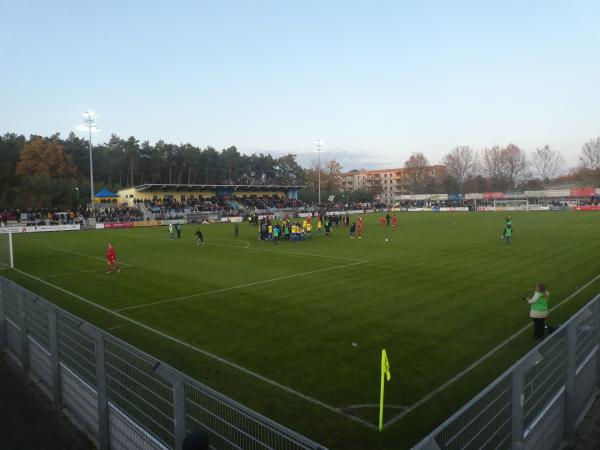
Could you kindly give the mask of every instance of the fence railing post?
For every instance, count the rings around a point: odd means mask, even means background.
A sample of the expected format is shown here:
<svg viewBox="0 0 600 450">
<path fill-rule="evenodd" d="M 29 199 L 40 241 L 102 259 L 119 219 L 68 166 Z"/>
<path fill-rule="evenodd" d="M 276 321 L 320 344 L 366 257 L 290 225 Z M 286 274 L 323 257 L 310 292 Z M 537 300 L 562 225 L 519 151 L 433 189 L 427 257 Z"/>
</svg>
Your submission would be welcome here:
<svg viewBox="0 0 600 450">
<path fill-rule="evenodd" d="M 5 278 L 0 278 L 0 351 L 6 348 L 7 343 L 6 338 L 5 310 L 5 299 L 7 296 L 7 289 L 8 283 Z"/>
<path fill-rule="evenodd" d="M 173 391 L 174 425 L 175 449 L 178 450 L 182 449 L 184 440 L 186 436 L 185 390 L 185 383 L 182 375 L 174 369 L 164 364 L 158 362 L 154 367 L 154 372 L 171 384 Z"/>
<path fill-rule="evenodd" d="M 524 380 L 524 369 L 522 363 L 516 366 L 511 375 L 511 400 L 511 418 L 512 422 L 511 429 L 511 433 L 512 437 L 511 442 L 511 449 L 516 450 L 521 449 L 524 430 L 523 410 L 524 396 L 523 390 Z"/>
<path fill-rule="evenodd" d="M 96 382 L 99 435 L 99 446 L 100 450 L 110 450 L 109 428 L 108 403 L 104 344 L 104 335 L 100 330 L 89 324 L 84 322 L 80 327 L 83 332 L 94 339 L 95 344 L 96 372 Z"/>
<path fill-rule="evenodd" d="M 60 408 L 62 400 L 61 395 L 60 359 L 59 356 L 59 346 L 57 320 L 57 310 L 52 306 L 48 306 L 48 315 L 49 347 L 51 363 L 52 379 L 52 389 L 53 399 L 56 407 Z"/>
<path fill-rule="evenodd" d="M 595 302 L 596 311 L 595 318 L 595 322 L 594 326 L 596 334 L 596 393 L 598 394 L 600 391 L 600 297 L 596 297 Z"/>
<path fill-rule="evenodd" d="M 575 442 L 575 425 L 577 412 L 576 411 L 576 336 L 578 324 L 578 320 L 572 320 L 569 325 L 567 331 L 567 350 L 566 365 L 565 406 L 565 421 L 566 427 L 565 431 L 567 446 L 573 447 Z"/>
<path fill-rule="evenodd" d="M 543 355 L 536 348 L 533 351 L 516 365 L 511 375 L 512 388 L 511 413 L 512 426 L 511 431 L 512 436 L 511 443 L 511 450 L 523 449 L 524 427 L 525 429 L 524 414 L 524 405 L 525 401 L 524 392 L 524 378 L 526 373 L 534 366 L 544 359 Z"/>
<path fill-rule="evenodd" d="M 29 350 L 27 320 L 27 302 L 25 289 L 19 287 L 19 299 L 18 303 L 20 336 L 21 356 L 21 364 L 23 372 L 28 372 L 30 367 Z"/>
</svg>

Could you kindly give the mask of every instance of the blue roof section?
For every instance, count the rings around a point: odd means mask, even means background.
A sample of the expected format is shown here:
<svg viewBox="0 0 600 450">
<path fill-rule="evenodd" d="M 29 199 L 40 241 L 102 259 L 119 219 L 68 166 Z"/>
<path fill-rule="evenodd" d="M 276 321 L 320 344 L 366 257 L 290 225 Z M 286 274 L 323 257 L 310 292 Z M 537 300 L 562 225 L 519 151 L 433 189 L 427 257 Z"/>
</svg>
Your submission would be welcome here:
<svg viewBox="0 0 600 450">
<path fill-rule="evenodd" d="M 119 197 L 119 195 L 112 192 L 105 188 L 104 188 L 97 193 L 95 195 L 96 198 L 114 198 Z"/>
</svg>

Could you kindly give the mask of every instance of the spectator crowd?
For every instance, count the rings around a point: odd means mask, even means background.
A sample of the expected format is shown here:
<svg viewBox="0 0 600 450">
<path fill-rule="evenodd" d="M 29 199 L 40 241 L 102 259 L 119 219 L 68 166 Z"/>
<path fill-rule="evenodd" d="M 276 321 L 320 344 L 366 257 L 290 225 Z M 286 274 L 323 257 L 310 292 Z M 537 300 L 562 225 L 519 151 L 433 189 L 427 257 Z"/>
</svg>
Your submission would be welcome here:
<svg viewBox="0 0 600 450">
<path fill-rule="evenodd" d="M 89 216 L 88 212 L 84 209 L 70 209 L 37 208 L 33 209 L 13 209 L 0 212 L 0 226 L 9 226 L 9 222 L 21 226 L 65 225 L 68 224 L 82 224 Z"/>
</svg>

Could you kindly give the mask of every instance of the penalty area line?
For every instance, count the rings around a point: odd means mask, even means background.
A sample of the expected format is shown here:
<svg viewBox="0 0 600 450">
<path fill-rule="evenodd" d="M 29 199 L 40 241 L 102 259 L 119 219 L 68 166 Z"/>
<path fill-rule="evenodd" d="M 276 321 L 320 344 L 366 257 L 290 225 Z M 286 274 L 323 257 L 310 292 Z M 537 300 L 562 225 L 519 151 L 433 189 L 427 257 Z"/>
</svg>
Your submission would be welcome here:
<svg viewBox="0 0 600 450">
<path fill-rule="evenodd" d="M 531 328 L 531 325 L 527 325 L 517 331 L 488 352 L 479 358 L 457 374 L 413 404 L 408 407 L 401 413 L 393 417 L 383 425 L 384 429 L 388 427 L 425 403 L 447 388 L 454 383 L 462 378 L 471 371 L 493 355 L 506 345 Z M 569 301 L 600 278 L 600 273 L 549 310 L 551 312 L 557 309 Z"/>
<path fill-rule="evenodd" d="M 260 285 L 292 278 L 304 276 L 316 273 L 345 268 L 369 262 L 370 261 L 362 261 L 348 264 L 330 267 L 278 277 L 270 279 L 254 282 L 233 286 L 225 288 L 178 297 L 155 301 L 144 304 L 121 308 L 112 311 L 119 312 L 133 310 L 161 304 L 169 303 L 218 293 Z"/>
<path fill-rule="evenodd" d="M 150 326 L 126 316 L 94 302 L 81 296 L 24 271 L 14 268 L 13 270 L 21 274 L 57 290 L 91 306 L 113 315 L 127 322 L 188 349 L 212 359 L 272 386 L 276 387 L 288 393 L 311 403 L 319 406 L 329 411 L 354 421 L 376 431 L 377 426 L 367 421 L 349 414 L 345 414 L 334 407 L 322 401 L 270 379 L 262 375 L 208 351 L 195 346 L 151 327 Z"/>
<path fill-rule="evenodd" d="M 85 257 L 105 262 L 105 259 L 73 251 L 69 250 L 52 247 L 48 246 L 49 249 L 57 251 L 71 254 Z M 121 265 L 130 267 L 134 267 L 133 265 L 122 262 L 117 262 Z"/>
</svg>

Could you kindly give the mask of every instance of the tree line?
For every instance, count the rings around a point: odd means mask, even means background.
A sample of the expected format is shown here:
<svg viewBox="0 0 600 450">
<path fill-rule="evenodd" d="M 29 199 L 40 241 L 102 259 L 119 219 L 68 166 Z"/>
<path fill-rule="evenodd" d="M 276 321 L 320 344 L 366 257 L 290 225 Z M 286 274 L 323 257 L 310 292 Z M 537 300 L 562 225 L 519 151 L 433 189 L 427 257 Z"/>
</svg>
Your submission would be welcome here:
<svg viewBox="0 0 600 450">
<path fill-rule="evenodd" d="M 177 145 L 160 140 L 153 145 L 146 141 L 141 142 L 134 137 L 123 139 L 113 134 L 107 142 L 93 145 L 93 166 L 95 191 L 105 187 L 115 191 L 125 187 L 149 183 L 166 184 L 268 184 L 301 185 L 304 181 L 304 169 L 296 162 L 296 155 L 289 154 L 278 157 L 263 153 L 248 155 L 240 154 L 235 145 L 219 151 L 212 147 L 200 148 L 188 143 Z M 88 141 L 71 132 L 65 140 L 58 134 L 46 137 L 32 135 L 29 139 L 11 132 L 0 137 L 0 157 L 3 162 L 0 172 L 0 208 L 68 206 L 84 203 L 90 196 L 89 178 L 90 174 Z"/>
<path fill-rule="evenodd" d="M 323 162 L 320 168 L 314 163 L 305 169 L 298 164 L 296 155 L 288 154 L 278 157 L 261 153 L 249 155 L 241 154 L 235 146 L 219 150 L 209 146 L 202 148 L 189 144 L 172 144 L 160 140 L 154 144 L 131 137 L 124 139 L 113 134 L 107 142 L 94 145 L 93 157 L 95 191 L 105 187 L 113 191 L 130 186 L 149 183 L 166 184 L 278 184 L 307 186 L 299 192 L 301 200 L 316 201 L 320 173 L 322 197 L 326 201 L 332 194 L 336 200 L 372 202 L 381 192 L 381 186 L 370 186 L 362 191 L 344 192 L 341 183 L 342 166 L 335 160 Z M 15 208 L 70 207 L 85 204 L 90 197 L 88 141 L 71 132 L 64 140 L 58 133 L 47 137 L 33 135 L 28 138 L 12 132 L 0 136 L 0 209 Z M 425 168 L 431 164 L 423 153 L 413 153 L 403 166 L 408 170 L 403 182 L 403 191 L 409 193 L 433 193 L 437 192 L 458 193 L 542 188 L 549 182 L 565 172 L 564 159 L 560 152 L 545 145 L 528 154 L 516 145 L 510 144 L 505 147 L 494 146 L 477 151 L 468 146 L 456 147 L 443 157 L 442 163 L 446 168 L 446 175 L 443 181 L 435 180 Z M 600 136 L 585 143 L 579 157 L 580 164 L 571 174 L 573 179 L 593 185 L 600 184 Z"/>
<path fill-rule="evenodd" d="M 543 189 L 548 184 L 555 181 L 562 175 L 567 175 L 570 180 L 594 186 L 600 185 L 600 136 L 586 142 L 581 149 L 578 166 L 568 170 L 565 164 L 565 159 L 561 152 L 554 149 L 547 145 L 537 148 L 529 154 L 517 145 L 511 143 L 504 147 L 495 145 L 478 151 L 468 146 L 457 146 L 443 157 L 442 162 L 446 170 L 446 175 L 443 181 L 437 184 L 430 174 L 423 169 L 431 164 L 422 153 L 413 153 L 405 163 L 404 167 L 410 170 L 404 186 L 411 193 L 424 193 L 433 192 L 454 193 Z"/>
</svg>

